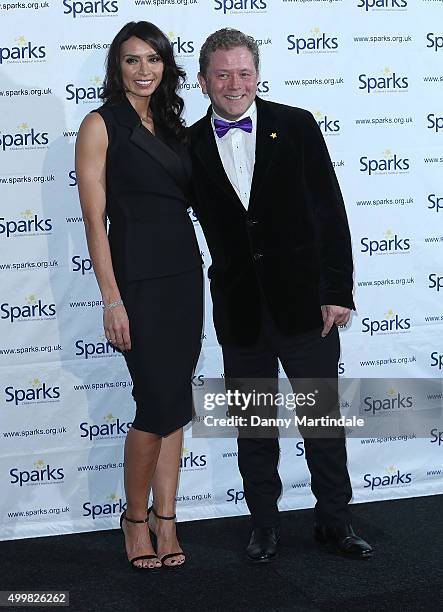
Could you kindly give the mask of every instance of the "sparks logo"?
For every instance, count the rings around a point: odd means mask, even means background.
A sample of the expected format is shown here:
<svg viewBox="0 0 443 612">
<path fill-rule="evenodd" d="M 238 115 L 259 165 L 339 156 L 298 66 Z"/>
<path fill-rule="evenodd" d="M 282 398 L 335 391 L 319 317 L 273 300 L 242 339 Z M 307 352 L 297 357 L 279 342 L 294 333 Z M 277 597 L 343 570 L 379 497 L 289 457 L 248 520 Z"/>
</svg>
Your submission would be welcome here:
<svg viewBox="0 0 443 612">
<path fill-rule="evenodd" d="M 94 343 L 92 342 L 88 342 L 82 339 L 78 339 L 75 343 L 76 350 L 75 355 L 86 359 L 120 355 L 117 349 L 107 341 L 106 337 L 102 335 L 99 341 Z"/>
<path fill-rule="evenodd" d="M 56 307 L 55 303 L 48 304 L 37 298 L 35 294 L 31 294 L 26 297 L 26 303 L 21 305 L 12 305 L 7 302 L 0 304 L 1 320 L 7 320 L 11 323 L 33 320 L 50 320 L 55 319 L 56 313 Z"/>
<path fill-rule="evenodd" d="M 106 499 L 104 503 L 100 504 L 95 504 L 90 501 L 85 502 L 82 506 L 83 510 L 83 517 L 90 517 L 94 520 L 99 517 L 106 517 L 120 515 L 126 508 L 126 504 L 118 494 L 111 494 Z"/>
<path fill-rule="evenodd" d="M 287 36 L 288 45 L 287 49 L 291 51 L 296 50 L 297 55 L 304 53 L 328 53 L 337 52 L 337 50 L 339 45 L 337 36 L 328 36 L 326 33 L 322 32 L 320 28 L 316 27 L 310 31 L 311 36 L 305 37 L 296 37 L 295 33 Z"/>
<path fill-rule="evenodd" d="M 434 194 L 429 194 L 427 200 L 428 201 L 430 205 L 426 207 L 430 210 L 435 210 L 436 213 L 440 212 L 440 210 L 443 210 L 443 197 L 439 197 Z"/>
<path fill-rule="evenodd" d="M 68 186 L 71 187 L 76 187 L 77 185 L 77 179 L 75 170 L 72 170 L 68 172 L 68 179 L 69 177 Z"/>
<path fill-rule="evenodd" d="M 244 501 L 244 491 L 240 490 L 241 491 L 237 491 L 233 488 L 227 490 L 227 495 L 226 502 L 233 502 L 236 506 L 240 501 Z"/>
<path fill-rule="evenodd" d="M 119 8 L 118 4 L 118 0 L 103 0 L 85 1 L 85 2 L 77 0 L 63 0 L 63 6 L 65 7 L 64 14 L 72 16 L 74 19 L 78 17 L 89 17 L 102 16 L 100 17 L 115 16 L 118 12 Z"/>
<path fill-rule="evenodd" d="M 207 463 L 207 456 L 204 454 L 199 455 L 194 453 L 183 447 L 182 451 L 182 455 L 180 461 L 180 469 L 184 471 L 200 470 L 206 467 Z"/>
<path fill-rule="evenodd" d="M 320 111 L 315 111 L 313 114 L 317 122 L 319 127 L 323 133 L 328 135 L 331 134 L 335 134 L 339 133 L 341 128 L 340 125 L 340 121 L 337 119 L 332 119 L 325 114 L 325 115 Z"/>
<path fill-rule="evenodd" d="M 86 438 L 90 441 L 109 439 L 118 439 L 126 436 L 132 424 L 132 422 L 121 421 L 117 416 L 117 418 L 111 413 L 109 413 L 103 417 L 103 423 L 99 425 L 95 424 L 91 424 L 86 421 L 80 423 L 79 428 L 81 432 L 80 437 L 82 438 Z"/>
<path fill-rule="evenodd" d="M 184 40 L 180 35 L 176 36 L 174 32 L 169 32 L 168 35 L 171 45 L 176 56 L 184 55 L 188 56 L 192 55 L 195 51 L 195 45 L 194 41 L 190 41 Z"/>
<path fill-rule="evenodd" d="M 434 33 L 428 33 L 426 37 L 428 41 L 427 48 L 431 48 L 436 52 L 437 52 L 441 49 L 443 49 L 443 36 L 439 35 L 435 35 Z"/>
<path fill-rule="evenodd" d="M 407 10 L 407 0 L 358 0 L 357 7 L 362 8 L 367 12 L 370 10 L 387 10 L 391 11 L 400 10 Z"/>
<path fill-rule="evenodd" d="M 53 228 L 51 218 L 41 218 L 38 214 L 34 214 L 31 209 L 27 209 L 21 212 L 21 219 L 7 219 L 4 217 L 0 217 L 0 236 L 4 236 L 7 238 L 26 235 L 47 235 L 51 233 Z"/>
<path fill-rule="evenodd" d="M 9 133 L 0 132 L 0 147 L 2 151 L 11 150 L 25 150 L 47 148 L 48 142 L 49 144 L 48 132 L 39 132 L 30 127 L 28 123 L 24 122 L 18 125 L 15 132 Z"/>
<path fill-rule="evenodd" d="M 43 382 L 37 377 L 29 381 L 27 388 L 19 388 L 11 385 L 5 388 L 6 403 L 10 403 L 13 402 L 15 406 L 19 406 L 21 404 L 37 404 L 59 401 L 60 395 L 60 386 L 55 386 L 53 387 L 44 382 Z"/>
<path fill-rule="evenodd" d="M 200 387 L 204 386 L 204 375 L 202 374 L 198 375 L 197 377 L 197 375 L 193 376 L 191 380 L 192 385 L 196 387 Z"/>
<path fill-rule="evenodd" d="M 40 459 L 33 464 L 34 469 L 30 470 L 21 470 L 18 468 L 12 468 L 9 473 L 11 477 L 10 483 L 14 485 L 17 484 L 21 487 L 25 485 L 60 484 L 64 479 L 64 472 L 62 467 L 57 468 L 53 468 L 48 464 L 46 464 L 44 460 Z"/>
<path fill-rule="evenodd" d="M 67 84 L 65 88 L 67 101 L 73 101 L 77 106 L 80 102 L 85 103 L 92 103 L 98 101 L 103 90 L 103 85 L 102 87 L 103 79 L 99 76 L 95 76 L 89 79 L 90 86 L 77 86 L 73 83 Z"/>
<path fill-rule="evenodd" d="M 371 396 L 365 397 L 363 401 L 364 405 L 363 411 L 371 413 L 372 415 L 387 414 L 394 412 L 400 412 L 409 409 L 413 407 L 413 398 L 411 395 L 405 396 L 398 392 L 391 387 L 382 398 L 375 398 Z"/>
<path fill-rule="evenodd" d="M 261 80 L 263 81 L 258 81 L 257 86 L 257 92 L 262 95 L 265 95 L 269 93 L 270 89 L 270 85 L 268 80 Z"/>
<path fill-rule="evenodd" d="M 370 488 L 373 492 L 373 490 L 385 487 L 402 486 L 406 486 L 410 484 L 412 480 L 412 473 L 403 473 L 392 464 L 385 469 L 385 474 L 379 475 L 373 475 L 370 473 L 364 475 L 364 488 Z"/>
<path fill-rule="evenodd" d="M 300 441 L 295 444 L 296 454 L 297 457 L 300 457 L 305 455 L 304 441 Z"/>
<path fill-rule="evenodd" d="M 8 47 L 0 47 L 0 66 L 3 62 L 10 63 L 24 63 L 44 61 L 46 57 L 46 47 L 43 45 L 34 44 L 26 39 L 24 36 L 19 36 L 14 41 L 15 45 Z"/>
<path fill-rule="evenodd" d="M 443 354 L 442 354 L 437 351 L 433 351 L 430 355 L 431 360 L 430 363 L 430 367 L 437 367 L 439 371 L 443 369 Z"/>
<path fill-rule="evenodd" d="M 432 113 L 427 115 L 427 129 L 431 129 L 437 133 L 442 130 L 443 130 L 443 116 L 438 117 L 434 114 Z"/>
<path fill-rule="evenodd" d="M 371 337 L 377 334 L 400 333 L 409 331 L 411 326 L 411 318 L 402 318 L 391 309 L 390 309 L 384 314 L 385 318 L 379 320 L 366 317 L 362 320 L 362 333 L 370 333 Z"/>
<path fill-rule="evenodd" d="M 436 443 L 440 447 L 443 443 L 443 431 L 439 431 L 437 428 L 435 428 L 430 431 L 431 436 L 430 443 Z"/>
<path fill-rule="evenodd" d="M 90 258 L 83 258 L 79 255 L 74 255 L 71 260 L 72 264 L 72 272 L 80 272 L 83 277 L 87 272 L 91 274 L 93 273 L 92 268 L 92 262 Z"/>
<path fill-rule="evenodd" d="M 382 175 L 383 174 L 399 174 L 408 172 L 410 168 L 410 158 L 403 158 L 392 152 L 389 148 L 384 150 L 382 158 L 369 158 L 363 155 L 360 159 L 360 166 L 359 171 L 368 174 L 368 176 L 372 176 L 374 174 Z"/>
<path fill-rule="evenodd" d="M 438 292 L 443 289 L 443 276 L 440 276 L 434 273 L 430 273 L 428 277 L 429 284 L 428 287 L 429 289 L 433 289 L 437 291 Z"/>
<path fill-rule="evenodd" d="M 385 67 L 381 72 L 382 76 L 369 76 L 365 74 L 360 74 L 358 78 L 360 84 L 358 88 L 360 90 L 364 90 L 367 94 L 371 94 L 373 92 L 380 92 L 385 93 L 405 91 L 409 88 L 408 76 L 400 76 L 394 72 L 393 73 L 389 67 Z"/>
<path fill-rule="evenodd" d="M 369 254 L 369 256 L 385 254 L 395 254 L 408 252 L 410 249 L 410 238 L 401 238 L 398 234 L 393 232 L 391 229 L 387 229 L 383 234 L 385 238 L 381 240 L 373 240 L 366 236 L 360 239 L 361 253 Z"/>
<path fill-rule="evenodd" d="M 222 11 L 225 15 L 228 13 L 249 13 L 256 12 L 258 13 L 265 12 L 267 7 L 267 2 L 264 0 L 214 0 L 214 10 L 218 11 Z"/>
</svg>

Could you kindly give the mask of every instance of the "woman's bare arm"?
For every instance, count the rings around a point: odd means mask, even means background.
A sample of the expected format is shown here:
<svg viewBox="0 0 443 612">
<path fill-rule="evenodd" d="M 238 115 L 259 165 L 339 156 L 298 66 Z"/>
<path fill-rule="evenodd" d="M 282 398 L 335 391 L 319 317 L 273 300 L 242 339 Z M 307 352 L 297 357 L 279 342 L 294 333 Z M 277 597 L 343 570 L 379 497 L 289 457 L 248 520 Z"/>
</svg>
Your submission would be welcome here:
<svg viewBox="0 0 443 612">
<path fill-rule="evenodd" d="M 109 243 L 105 226 L 106 190 L 106 154 L 108 143 L 107 131 L 103 120 L 98 113 L 91 113 L 83 120 L 78 133 L 76 145 L 76 171 L 79 193 L 89 252 L 104 304 L 108 304 L 121 299 L 113 270 Z M 121 350 L 130 350 L 129 322 L 124 306 L 119 306 L 113 309 L 104 311 L 104 327 L 107 338 Z"/>
</svg>

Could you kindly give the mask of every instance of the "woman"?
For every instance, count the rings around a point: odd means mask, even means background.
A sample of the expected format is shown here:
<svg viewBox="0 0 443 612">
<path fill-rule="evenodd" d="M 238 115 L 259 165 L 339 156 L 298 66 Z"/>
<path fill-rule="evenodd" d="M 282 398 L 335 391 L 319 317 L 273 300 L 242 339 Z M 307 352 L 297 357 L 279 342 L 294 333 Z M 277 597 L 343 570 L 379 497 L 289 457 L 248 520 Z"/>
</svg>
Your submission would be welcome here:
<svg viewBox="0 0 443 612">
<path fill-rule="evenodd" d="M 174 509 L 182 442 L 182 427 L 192 419 L 191 377 L 200 351 L 202 320 L 202 281 L 201 258 L 188 211 L 189 162 L 184 144 L 184 128 L 181 116 L 183 102 L 176 92 L 185 74 L 177 67 L 169 41 L 157 27 L 147 22 L 130 22 L 123 27 L 110 45 L 103 93 L 104 105 L 86 117 L 79 130 L 76 147 L 76 171 L 89 251 L 104 304 L 104 328 L 108 341 L 123 352 L 134 385 L 133 394 L 136 404 L 136 415 L 125 442 L 125 485 L 127 508 L 120 520 L 129 562 L 134 569 L 153 571 L 161 566 L 172 568 L 182 565 L 185 558 L 176 538 Z M 151 486 L 154 494 L 152 512 L 145 510 Z M 156 535 L 156 552 L 152 546 L 149 530 Z M 105 216 L 110 220 L 109 238 L 105 229 Z"/>
</svg>

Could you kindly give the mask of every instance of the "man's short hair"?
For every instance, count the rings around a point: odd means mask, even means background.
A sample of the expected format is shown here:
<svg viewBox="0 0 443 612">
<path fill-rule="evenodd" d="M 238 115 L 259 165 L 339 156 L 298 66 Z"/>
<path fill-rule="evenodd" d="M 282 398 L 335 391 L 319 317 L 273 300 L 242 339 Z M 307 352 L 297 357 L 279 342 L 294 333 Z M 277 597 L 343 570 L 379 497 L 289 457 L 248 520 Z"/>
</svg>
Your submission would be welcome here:
<svg viewBox="0 0 443 612">
<path fill-rule="evenodd" d="M 259 69 L 259 50 L 258 45 L 253 37 L 233 28 L 223 28 L 208 36 L 201 49 L 199 58 L 200 72 L 205 78 L 206 76 L 211 54 L 219 49 L 228 50 L 238 47 L 245 47 L 251 52 L 256 70 L 258 75 Z"/>
</svg>

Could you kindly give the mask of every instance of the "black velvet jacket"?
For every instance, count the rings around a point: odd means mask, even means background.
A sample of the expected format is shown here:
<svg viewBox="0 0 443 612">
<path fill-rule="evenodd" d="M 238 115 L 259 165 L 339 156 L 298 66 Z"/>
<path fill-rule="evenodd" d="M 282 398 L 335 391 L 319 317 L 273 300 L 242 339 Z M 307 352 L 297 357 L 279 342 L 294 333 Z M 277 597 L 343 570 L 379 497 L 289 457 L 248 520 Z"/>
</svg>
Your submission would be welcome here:
<svg viewBox="0 0 443 612">
<path fill-rule="evenodd" d="M 223 169 L 211 125 L 211 107 L 205 116 L 188 129 L 193 169 L 194 206 L 206 238 L 212 259 L 208 275 L 211 280 L 215 327 L 220 344 L 250 345 L 257 339 L 260 323 L 260 292 L 262 292 L 279 329 L 288 335 L 322 327 L 321 304 L 338 305 L 354 308 L 352 296 L 353 272 L 350 235 L 342 196 L 322 134 L 314 118 L 308 111 L 266 101 L 256 98 L 257 110 L 256 156 L 248 211 L 242 204 Z"/>
</svg>

